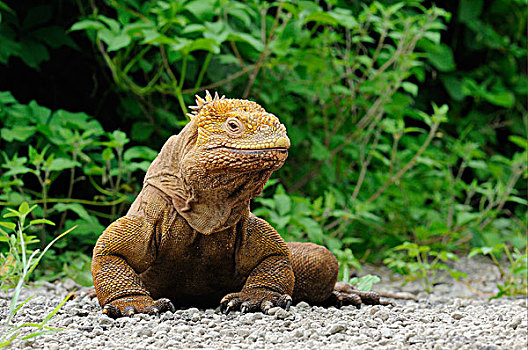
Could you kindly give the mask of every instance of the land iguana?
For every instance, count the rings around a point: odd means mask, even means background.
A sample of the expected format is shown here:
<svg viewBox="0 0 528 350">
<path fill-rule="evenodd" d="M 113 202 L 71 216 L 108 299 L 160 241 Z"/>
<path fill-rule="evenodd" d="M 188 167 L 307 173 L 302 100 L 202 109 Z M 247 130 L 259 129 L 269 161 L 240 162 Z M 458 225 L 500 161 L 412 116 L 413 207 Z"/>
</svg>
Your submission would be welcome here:
<svg viewBox="0 0 528 350">
<path fill-rule="evenodd" d="M 179 134 L 170 137 L 148 169 L 142 189 L 126 215 L 113 222 L 99 237 L 93 252 L 92 272 L 96 295 L 104 313 L 112 317 L 130 316 L 136 313 L 156 314 L 180 306 L 212 307 L 220 304 L 223 311 L 239 310 L 243 312 L 267 311 L 275 305 L 288 309 L 292 302 L 305 301 L 312 304 L 335 305 L 351 304 L 355 305 L 379 303 L 379 293 L 355 291 L 350 285 L 337 283 L 338 263 L 333 254 L 324 247 L 311 243 L 286 243 L 272 226 L 250 212 L 250 200 L 259 195 L 272 172 L 280 168 L 286 160 L 290 143 L 285 127 L 277 117 L 252 101 L 213 96 L 207 92 L 205 99 L 197 96 L 196 105 L 191 107 L 190 121 Z"/>
</svg>

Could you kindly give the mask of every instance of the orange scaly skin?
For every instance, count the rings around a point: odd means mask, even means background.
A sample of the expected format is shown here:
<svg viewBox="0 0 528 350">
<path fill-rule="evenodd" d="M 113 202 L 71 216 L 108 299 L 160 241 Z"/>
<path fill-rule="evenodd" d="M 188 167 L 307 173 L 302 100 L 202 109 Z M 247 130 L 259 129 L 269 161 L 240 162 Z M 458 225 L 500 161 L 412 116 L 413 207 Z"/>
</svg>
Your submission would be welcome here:
<svg viewBox="0 0 528 350">
<path fill-rule="evenodd" d="M 92 271 L 96 293 L 104 312 L 113 317 L 129 316 L 135 313 L 159 313 L 180 306 L 216 306 L 219 302 L 226 311 L 237 309 L 244 311 L 265 311 L 274 306 L 289 307 L 292 300 L 323 304 L 361 303 L 361 298 L 349 290 L 334 290 L 338 268 L 336 259 L 326 248 L 309 243 L 286 243 L 268 223 L 249 212 L 250 200 L 259 194 L 272 172 L 280 168 L 286 159 L 290 144 L 285 128 L 275 116 L 266 112 L 261 106 L 251 101 L 213 97 L 208 92 L 205 99 L 198 97 L 189 123 L 178 135 L 170 137 L 147 172 L 143 188 L 126 215 L 113 223 L 103 232 L 94 249 Z"/>
</svg>

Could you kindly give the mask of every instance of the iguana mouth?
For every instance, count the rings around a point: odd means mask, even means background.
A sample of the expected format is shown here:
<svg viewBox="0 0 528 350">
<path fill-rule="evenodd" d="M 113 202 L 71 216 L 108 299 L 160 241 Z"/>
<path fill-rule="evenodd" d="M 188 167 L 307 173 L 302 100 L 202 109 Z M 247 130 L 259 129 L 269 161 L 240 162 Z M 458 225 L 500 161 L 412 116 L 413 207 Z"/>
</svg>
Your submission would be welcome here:
<svg viewBox="0 0 528 350">
<path fill-rule="evenodd" d="M 229 147 L 222 147 L 225 149 L 231 152 L 240 154 L 249 155 L 257 155 L 268 152 L 277 152 L 282 154 L 286 154 L 288 153 L 288 149 L 283 147 L 270 148 L 252 149 L 241 149 Z"/>
<path fill-rule="evenodd" d="M 228 143 L 223 145 L 217 148 L 222 148 L 227 149 L 230 151 L 241 151 L 245 153 L 255 151 L 261 152 L 272 151 L 278 151 L 282 153 L 287 151 L 291 145 L 288 136 L 281 136 L 271 140 L 251 142 L 242 140 L 243 141 Z"/>
</svg>

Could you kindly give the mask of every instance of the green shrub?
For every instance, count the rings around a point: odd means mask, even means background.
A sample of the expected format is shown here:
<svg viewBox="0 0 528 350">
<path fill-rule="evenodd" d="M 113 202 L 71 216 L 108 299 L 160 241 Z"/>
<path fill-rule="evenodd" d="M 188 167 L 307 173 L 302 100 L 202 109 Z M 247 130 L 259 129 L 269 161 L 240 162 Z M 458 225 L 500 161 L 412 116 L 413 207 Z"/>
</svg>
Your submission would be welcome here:
<svg viewBox="0 0 528 350">
<path fill-rule="evenodd" d="M 99 122 L 84 113 L 72 113 L 60 110 L 54 112 L 33 102 L 26 105 L 20 104 L 7 92 L 0 92 L 0 120 L 3 126 L 0 131 L 0 137 L 7 145 L 0 153 L 3 160 L 2 167 L 3 171 L 0 175 L 0 206 L 16 206 L 23 202 L 43 204 L 30 214 L 36 217 L 54 218 L 60 231 L 64 226 L 77 226 L 76 232 L 67 240 L 58 243 L 54 246 L 63 250 L 77 247 L 78 257 L 75 264 L 84 259 L 82 253 L 91 255 L 91 248 L 104 228 L 100 221 L 101 217 L 106 222 L 122 216 L 127 204 L 131 203 L 140 189 L 142 176 L 157 153 L 145 146 L 125 147 L 129 140 L 123 132 L 117 131 L 110 133 L 104 132 Z M 58 254 L 53 264 L 68 271 L 71 261 L 71 256 Z M 46 230 L 42 226 L 39 232 L 40 246 L 44 247 L 50 239 L 46 234 Z M 85 284 L 92 283 L 84 277 L 81 282 Z"/>
<path fill-rule="evenodd" d="M 186 123 L 187 105 L 193 104 L 194 95 L 210 88 L 230 97 L 253 98 L 285 123 L 292 142 L 289 160 L 275 176 L 277 187 L 269 186 L 254 208 L 255 212 L 271 222 L 287 240 L 309 240 L 326 245 L 341 258 L 343 276 L 360 262 L 396 258 L 408 263 L 409 256 L 400 258 L 392 249 L 410 241 L 433 252 L 460 253 L 474 247 L 491 247 L 501 243 L 520 251 L 526 248 L 526 197 L 527 151 L 526 72 L 526 5 L 524 0 L 496 0 L 486 3 L 480 0 L 441 3 L 443 10 L 425 1 L 241 1 L 229 0 L 171 1 L 107 0 L 80 5 L 78 22 L 66 25 L 73 36 L 83 32 L 93 45 L 94 61 L 108 72 L 114 85 L 116 122 L 124 132 L 105 133 L 97 120 L 82 113 L 53 112 L 34 103 L 18 104 L 7 92 L 0 96 L 2 128 L 1 139 L 6 143 L 1 186 L 6 189 L 0 196 L 4 204 L 17 204 L 24 200 L 43 202 L 43 216 L 58 215 L 59 226 L 79 224 L 75 239 L 86 253 L 104 224 L 122 214 L 140 188 L 140 174 L 148 165 L 162 142 Z M 28 53 L 12 49 L 27 38 L 18 24 L 28 14 L 16 13 L 1 3 L 0 37 L 7 37 L 9 45 L 0 48 L 0 65 Z M 52 269 L 64 269 L 81 277 L 88 260 L 58 244 L 62 254 L 76 263 L 65 268 L 60 261 Z M 53 45 L 43 44 L 53 59 Z"/>
</svg>

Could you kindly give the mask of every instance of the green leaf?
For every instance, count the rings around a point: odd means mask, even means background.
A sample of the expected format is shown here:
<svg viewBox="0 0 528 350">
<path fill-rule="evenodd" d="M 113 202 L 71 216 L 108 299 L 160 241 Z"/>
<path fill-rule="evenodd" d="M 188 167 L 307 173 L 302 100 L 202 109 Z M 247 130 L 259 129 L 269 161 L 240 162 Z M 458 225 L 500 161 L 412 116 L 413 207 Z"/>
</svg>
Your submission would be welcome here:
<svg viewBox="0 0 528 350">
<path fill-rule="evenodd" d="M 275 204 L 278 214 L 282 216 L 290 212 L 291 208 L 291 199 L 288 195 L 284 194 L 278 194 L 274 195 Z"/>
<path fill-rule="evenodd" d="M 53 159 L 53 160 L 47 169 L 50 171 L 59 171 L 67 169 L 70 169 L 74 167 L 79 167 L 81 164 L 79 162 L 64 158 L 55 158 L 57 159 Z"/>
<path fill-rule="evenodd" d="M 110 41 L 107 42 L 108 46 L 107 50 L 110 52 L 112 51 L 116 51 L 129 45 L 131 41 L 131 37 L 127 34 L 125 33 L 121 33 L 117 35 L 112 37 Z"/>
<path fill-rule="evenodd" d="M 316 221 L 311 218 L 307 217 L 298 217 L 295 218 L 304 229 L 310 241 L 318 244 L 322 244 L 324 236 L 322 230 L 320 226 Z"/>
<path fill-rule="evenodd" d="M 409 93 L 414 96 L 417 96 L 418 92 L 418 86 L 415 84 L 408 82 L 403 82 L 402 85 L 403 90 Z"/>
<path fill-rule="evenodd" d="M 42 44 L 36 41 L 32 40 L 25 40 L 20 42 L 20 58 L 29 66 L 37 70 L 39 69 L 39 65 L 43 62 L 49 60 L 49 53 L 46 47 Z"/>
<path fill-rule="evenodd" d="M 28 108 L 29 106 L 31 110 L 31 119 L 38 124 L 46 124 L 48 121 L 51 114 L 51 110 L 45 107 L 40 106 L 37 102 L 33 100 L 28 104 Z"/>
<path fill-rule="evenodd" d="M 381 281 L 381 280 L 378 276 L 372 275 L 369 274 L 361 277 L 358 279 L 355 285 L 356 288 L 361 291 L 369 291 L 371 290 L 373 285 Z"/>
<path fill-rule="evenodd" d="M 457 216 L 456 226 L 460 226 L 459 227 L 468 223 L 476 219 L 481 215 L 477 213 L 465 212 L 461 212 L 463 213 L 459 213 Z"/>
<path fill-rule="evenodd" d="M 2 226 L 10 229 L 14 231 L 16 228 L 16 224 L 11 222 L 0 222 L 0 226 Z"/>
<path fill-rule="evenodd" d="M 477 169 L 487 170 L 488 169 L 488 165 L 485 161 L 479 160 L 471 160 L 467 163 L 470 168 Z"/>
<path fill-rule="evenodd" d="M 123 132 L 118 130 L 115 130 L 111 135 L 111 140 L 116 142 L 116 145 L 112 147 L 120 146 L 118 147 L 122 147 L 130 141 L 127 136 L 126 133 Z"/>
<path fill-rule="evenodd" d="M 84 30 L 88 29 L 95 30 L 99 30 L 107 28 L 101 23 L 102 22 L 91 20 L 83 20 L 78 22 L 77 22 L 71 26 L 69 30 L 71 31 Z"/>
<path fill-rule="evenodd" d="M 320 11 L 315 11 L 317 12 L 313 12 L 304 19 L 304 23 L 309 23 L 307 22 L 314 21 L 323 24 L 327 24 L 332 26 L 336 26 L 339 25 L 339 21 L 330 14 L 326 12 Z"/>
<path fill-rule="evenodd" d="M 47 26 L 33 31 L 32 35 L 39 38 L 51 48 L 57 48 L 63 46 L 68 46 L 74 48 L 79 49 L 75 43 L 66 33 L 63 27 L 57 26 Z"/>
<path fill-rule="evenodd" d="M 312 158 L 316 160 L 327 160 L 332 158 L 330 151 L 321 143 L 319 139 L 315 138 L 312 138 L 312 144 L 311 151 L 310 153 Z"/>
<path fill-rule="evenodd" d="M 509 91 L 500 91 L 498 92 L 489 92 L 485 93 L 483 97 L 489 102 L 495 105 L 508 108 L 514 107 L 513 106 L 515 102 L 515 96 Z"/>
<path fill-rule="evenodd" d="M 36 220 L 31 220 L 29 224 L 32 225 L 42 224 L 46 224 L 50 225 L 55 226 L 55 223 L 49 220 L 45 219 L 34 219 Z"/>
<path fill-rule="evenodd" d="M 13 142 L 13 140 L 19 141 L 21 142 L 25 141 L 30 137 L 34 135 L 36 131 L 36 126 L 16 126 L 11 129 L 6 128 L 2 128 L 0 134 L 1 134 L 1 138 L 8 142 Z"/>
<path fill-rule="evenodd" d="M 107 161 L 112 159 L 114 158 L 114 154 L 112 150 L 112 149 L 107 147 L 107 148 L 104 149 L 102 153 L 103 160 Z"/>
<path fill-rule="evenodd" d="M 232 16 L 238 19 L 243 22 L 246 27 L 249 27 L 251 24 L 251 19 L 247 12 L 242 9 L 238 8 L 233 8 L 227 10 L 228 15 Z"/>
<path fill-rule="evenodd" d="M 4 92 L 0 92 L 0 103 L 3 104 L 7 105 L 8 104 L 17 103 L 17 101 L 9 91 L 2 91 Z"/>
<path fill-rule="evenodd" d="M 518 146 L 526 150 L 528 150 L 528 140 L 525 138 L 516 135 L 512 135 L 508 137 L 509 140 Z"/>
<path fill-rule="evenodd" d="M 185 9 L 186 9 L 190 12 L 198 19 L 202 22 L 211 21 L 215 14 L 214 10 L 215 6 L 215 0 L 197 0 L 189 2 L 185 5 Z"/>
<path fill-rule="evenodd" d="M 451 75 L 442 75 L 441 74 L 440 79 L 445 88 L 451 97 L 456 101 L 462 101 L 466 96 L 462 88 L 462 82 L 458 79 L 455 77 Z"/>
<path fill-rule="evenodd" d="M 198 39 L 193 41 L 189 43 L 181 48 L 181 51 L 188 53 L 199 50 L 203 50 L 215 53 L 216 54 L 220 53 L 220 50 L 219 45 L 216 40 L 209 38 L 200 38 Z"/>
<path fill-rule="evenodd" d="M 130 161 L 133 159 L 144 159 L 152 161 L 157 155 L 158 153 L 152 149 L 148 147 L 144 146 L 136 146 L 129 148 L 126 152 L 125 150 L 124 155 L 123 157 L 125 161 Z"/>
<path fill-rule="evenodd" d="M 427 58 L 432 65 L 437 69 L 442 72 L 448 72 L 452 71 L 456 69 L 453 52 L 450 47 L 443 43 L 439 44 L 434 44 L 430 41 L 421 40 L 419 43 L 421 48 L 425 50 Z"/>
<path fill-rule="evenodd" d="M 512 202 L 520 204 L 527 206 L 528 204 L 528 200 L 526 200 L 526 199 L 514 196 L 507 196 L 505 200 L 509 202 Z"/>
<path fill-rule="evenodd" d="M 26 202 L 22 202 L 24 203 L 21 203 L 18 209 L 18 213 L 23 216 L 28 214 L 28 213 L 32 210 L 37 206 L 35 206 L 30 209 L 28 203 Z"/>
<path fill-rule="evenodd" d="M 264 51 L 265 46 L 264 45 L 261 41 L 250 35 L 245 33 L 231 33 L 227 36 L 227 40 L 230 40 L 236 42 L 244 42 L 248 44 L 253 47 L 256 51 L 260 52 Z"/>
</svg>

